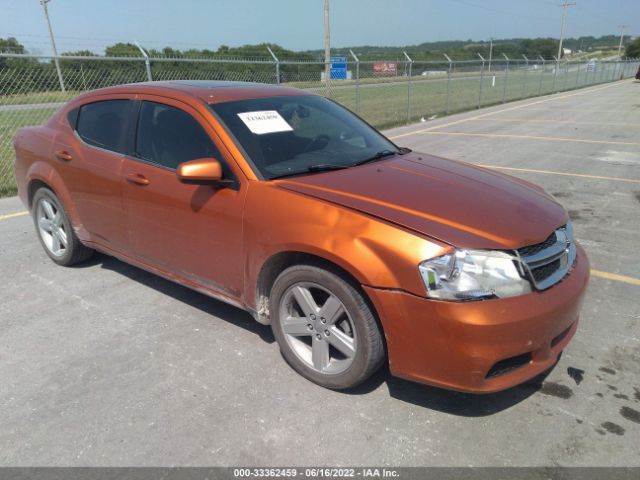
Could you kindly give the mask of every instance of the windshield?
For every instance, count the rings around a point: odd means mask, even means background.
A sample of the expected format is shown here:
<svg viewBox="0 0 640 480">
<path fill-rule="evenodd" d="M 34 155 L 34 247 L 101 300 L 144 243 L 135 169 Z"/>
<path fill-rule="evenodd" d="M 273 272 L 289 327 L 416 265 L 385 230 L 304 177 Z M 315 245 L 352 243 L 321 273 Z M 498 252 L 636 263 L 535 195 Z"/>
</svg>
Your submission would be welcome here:
<svg viewBox="0 0 640 480">
<path fill-rule="evenodd" d="M 396 146 L 349 111 L 333 102 L 319 96 L 282 96 L 218 103 L 209 105 L 236 138 L 264 177 L 269 179 L 298 174 L 309 174 L 322 171 L 350 167 L 368 161 L 373 161 L 386 156 L 401 153 Z"/>
</svg>

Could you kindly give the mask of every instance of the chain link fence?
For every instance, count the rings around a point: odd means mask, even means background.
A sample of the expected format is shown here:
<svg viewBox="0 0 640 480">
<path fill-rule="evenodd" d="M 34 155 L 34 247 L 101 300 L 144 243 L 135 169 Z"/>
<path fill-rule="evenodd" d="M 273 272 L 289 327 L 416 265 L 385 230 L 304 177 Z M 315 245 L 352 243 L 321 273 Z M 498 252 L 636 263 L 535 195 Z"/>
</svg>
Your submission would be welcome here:
<svg viewBox="0 0 640 480">
<path fill-rule="evenodd" d="M 60 77 L 51 57 L 10 54 L 0 54 L 0 197 L 15 194 L 13 137 L 20 127 L 42 124 L 65 102 L 84 91 L 120 84 L 137 82 L 187 79 L 240 81 L 279 84 L 300 88 L 329 97 L 350 109 L 378 128 L 390 127 L 496 104 L 632 77 L 638 68 L 638 59 L 611 61 L 561 61 L 538 59 L 478 61 L 414 62 L 408 58 L 402 61 L 347 61 L 341 78 L 324 79 L 325 63 L 275 59 L 203 59 L 177 58 L 59 57 Z"/>
</svg>

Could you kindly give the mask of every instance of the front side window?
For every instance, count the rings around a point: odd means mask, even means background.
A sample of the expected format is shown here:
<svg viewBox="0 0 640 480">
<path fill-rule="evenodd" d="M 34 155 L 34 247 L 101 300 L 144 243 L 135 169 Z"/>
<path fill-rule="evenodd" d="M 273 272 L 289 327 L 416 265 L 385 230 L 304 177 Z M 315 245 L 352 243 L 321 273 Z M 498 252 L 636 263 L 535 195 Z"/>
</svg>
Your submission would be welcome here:
<svg viewBox="0 0 640 480">
<path fill-rule="evenodd" d="M 367 161 L 403 152 L 378 132 L 346 109 L 320 96 L 281 96 L 216 103 L 209 105 L 235 137 L 262 175 L 268 179 L 292 175 L 309 173 L 337 168 L 348 168 Z"/>
<path fill-rule="evenodd" d="M 138 122 L 135 152 L 136 156 L 142 159 L 168 168 L 176 169 L 180 163 L 201 158 L 215 158 L 222 162 L 220 153 L 199 123 L 189 114 L 177 108 L 167 105 L 153 102 L 143 101 L 141 108 Z"/>
<path fill-rule="evenodd" d="M 79 110 L 76 128 L 77 133 L 87 144 L 119 153 L 125 153 L 125 123 L 133 101 L 127 100 L 106 100 L 83 105 Z"/>
</svg>

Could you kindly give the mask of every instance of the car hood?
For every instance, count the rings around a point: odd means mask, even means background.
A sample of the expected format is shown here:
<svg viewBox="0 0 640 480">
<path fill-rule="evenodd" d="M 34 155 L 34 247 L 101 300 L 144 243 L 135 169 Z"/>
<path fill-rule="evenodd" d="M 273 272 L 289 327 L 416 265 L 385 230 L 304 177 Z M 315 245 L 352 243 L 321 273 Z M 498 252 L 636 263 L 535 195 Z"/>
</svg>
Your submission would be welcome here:
<svg viewBox="0 0 640 480">
<path fill-rule="evenodd" d="M 566 223 L 567 215 L 563 207 L 539 187 L 523 180 L 465 163 L 417 153 L 408 153 L 380 161 L 351 168 L 279 180 L 278 185 L 283 188 L 349 208 L 390 222 L 460 248 L 512 249 L 545 241 L 552 231 Z"/>
</svg>

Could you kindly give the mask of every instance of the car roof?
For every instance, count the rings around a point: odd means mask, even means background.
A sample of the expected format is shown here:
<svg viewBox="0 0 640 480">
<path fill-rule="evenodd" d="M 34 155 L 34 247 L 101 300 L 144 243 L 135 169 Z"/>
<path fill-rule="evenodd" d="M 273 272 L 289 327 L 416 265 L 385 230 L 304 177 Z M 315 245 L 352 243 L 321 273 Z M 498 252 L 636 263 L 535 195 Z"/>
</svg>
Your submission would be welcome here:
<svg viewBox="0 0 640 480">
<path fill-rule="evenodd" d="M 122 93 L 131 94 L 157 94 L 174 97 L 185 95 L 197 98 L 207 103 L 216 103 L 237 100 L 278 96 L 289 96 L 312 95 L 312 93 L 299 89 L 270 84 L 233 81 L 196 80 L 173 80 L 169 81 L 160 81 L 133 83 L 94 90 L 83 94 L 79 98 L 86 99 L 95 95 L 101 95 Z"/>
</svg>

